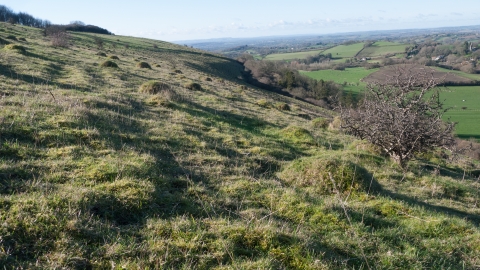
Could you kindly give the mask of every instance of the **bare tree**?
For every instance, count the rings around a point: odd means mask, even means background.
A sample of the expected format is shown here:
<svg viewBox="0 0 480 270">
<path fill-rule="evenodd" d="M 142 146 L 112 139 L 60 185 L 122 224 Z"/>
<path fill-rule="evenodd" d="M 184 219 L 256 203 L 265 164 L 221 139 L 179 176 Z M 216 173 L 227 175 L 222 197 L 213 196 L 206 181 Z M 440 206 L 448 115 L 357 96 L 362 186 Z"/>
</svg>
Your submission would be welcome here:
<svg viewBox="0 0 480 270">
<path fill-rule="evenodd" d="M 341 107 L 341 116 L 342 122 L 341 127 L 349 133 L 371 142 L 380 147 L 397 163 L 404 168 L 407 161 L 413 158 L 415 154 L 439 147 L 449 148 L 455 143 L 452 133 L 455 124 L 442 121 L 442 117 L 446 110 L 439 98 L 439 91 L 436 79 L 425 70 L 412 69 L 411 66 L 394 67 L 394 73 L 383 82 L 376 82 L 367 86 L 364 99 L 356 109 Z"/>
<path fill-rule="evenodd" d="M 61 47 L 65 48 L 69 47 L 70 43 L 70 37 L 68 33 L 65 28 L 65 27 L 58 25 L 53 25 L 46 27 L 44 31 L 45 36 L 46 36 L 50 37 L 50 39 L 52 46 L 57 47 Z"/>
</svg>

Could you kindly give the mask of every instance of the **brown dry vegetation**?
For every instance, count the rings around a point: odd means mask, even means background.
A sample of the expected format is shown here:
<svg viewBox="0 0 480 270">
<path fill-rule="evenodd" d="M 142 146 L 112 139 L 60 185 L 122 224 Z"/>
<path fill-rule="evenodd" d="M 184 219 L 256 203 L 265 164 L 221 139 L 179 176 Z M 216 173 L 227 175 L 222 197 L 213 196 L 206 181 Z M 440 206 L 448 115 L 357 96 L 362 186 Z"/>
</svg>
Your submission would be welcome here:
<svg viewBox="0 0 480 270">
<path fill-rule="evenodd" d="M 408 69 L 415 73 L 426 73 L 432 76 L 436 81 L 446 83 L 446 84 L 451 83 L 460 85 L 463 84 L 469 84 L 473 82 L 473 80 L 462 77 L 452 73 L 448 73 L 442 72 L 430 67 L 411 64 L 401 64 L 400 66 L 403 68 Z M 388 78 L 392 78 L 396 73 L 397 69 L 395 65 L 393 66 L 386 66 L 364 78 L 362 81 L 369 83 L 384 83 Z"/>
</svg>

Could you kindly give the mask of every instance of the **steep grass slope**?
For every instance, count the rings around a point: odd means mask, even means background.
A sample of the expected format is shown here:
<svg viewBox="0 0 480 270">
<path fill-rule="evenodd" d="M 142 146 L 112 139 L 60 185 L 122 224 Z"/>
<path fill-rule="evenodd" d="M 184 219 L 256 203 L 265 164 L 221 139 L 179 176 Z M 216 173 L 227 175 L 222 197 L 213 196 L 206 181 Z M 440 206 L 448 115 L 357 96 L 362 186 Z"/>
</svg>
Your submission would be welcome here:
<svg viewBox="0 0 480 270">
<path fill-rule="evenodd" d="M 0 263 L 5 269 L 288 269 L 377 268 L 381 269 L 418 268 L 473 269 L 480 265 L 480 234 L 478 164 L 466 158 L 447 164 L 438 153 L 431 153 L 410 164 L 409 172 L 403 173 L 368 144 L 324 127 L 332 117 L 330 112 L 246 85 L 241 79 L 242 66 L 229 59 L 160 41 L 118 36 L 99 36 L 103 41 L 103 48 L 98 48 L 93 34 L 72 34 L 71 48 L 54 48 L 38 29 L 0 24 L 0 38 L 17 37 L 12 42 L 25 50 L 2 47 L 0 54 Z"/>
</svg>

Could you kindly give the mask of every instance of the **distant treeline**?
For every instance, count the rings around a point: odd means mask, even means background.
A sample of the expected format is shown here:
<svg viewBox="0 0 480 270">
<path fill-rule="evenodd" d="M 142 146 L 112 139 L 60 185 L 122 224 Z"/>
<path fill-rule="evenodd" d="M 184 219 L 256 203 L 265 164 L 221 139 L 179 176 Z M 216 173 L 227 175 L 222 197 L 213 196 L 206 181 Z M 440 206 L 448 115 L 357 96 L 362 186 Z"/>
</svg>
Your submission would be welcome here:
<svg viewBox="0 0 480 270">
<path fill-rule="evenodd" d="M 3 22 L 8 22 L 13 24 L 17 24 L 27 26 L 40 28 L 44 28 L 52 24 L 49 20 L 44 20 L 36 18 L 29 14 L 22 12 L 16 13 L 12 10 L 4 5 L 0 5 L 0 21 Z"/>
<path fill-rule="evenodd" d="M 54 25 L 49 21 L 36 18 L 29 14 L 22 12 L 15 13 L 13 10 L 3 5 L 0 5 L 0 22 L 7 22 L 13 24 L 17 24 L 32 27 L 41 28 L 45 28 L 45 29 L 53 27 L 57 29 L 61 29 L 65 31 L 85 32 L 103 34 L 112 35 L 112 33 L 105 29 L 97 26 L 91 25 L 86 25 L 82 22 L 76 21 L 71 23 L 67 25 Z"/>
<path fill-rule="evenodd" d="M 47 28 L 52 28 L 61 29 L 66 31 L 83 32 L 112 35 L 113 33 L 110 32 L 106 29 L 97 26 L 91 25 L 85 25 L 84 23 L 80 22 L 73 22 L 73 23 L 66 25 L 50 25 L 45 28 L 49 29 Z"/>
</svg>

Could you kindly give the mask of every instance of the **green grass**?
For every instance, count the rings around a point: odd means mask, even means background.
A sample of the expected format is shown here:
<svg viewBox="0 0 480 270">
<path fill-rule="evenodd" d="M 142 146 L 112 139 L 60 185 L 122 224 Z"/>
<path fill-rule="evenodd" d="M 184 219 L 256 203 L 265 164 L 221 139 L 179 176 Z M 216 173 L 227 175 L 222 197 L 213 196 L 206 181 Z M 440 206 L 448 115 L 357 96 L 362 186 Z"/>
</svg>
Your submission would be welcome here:
<svg viewBox="0 0 480 270">
<path fill-rule="evenodd" d="M 344 87 L 346 91 L 351 91 L 355 93 L 361 92 L 364 88 L 366 84 L 360 81 L 364 78 L 372 73 L 378 71 L 378 69 L 373 69 L 367 70 L 361 66 L 356 68 L 347 68 L 343 71 L 335 70 L 322 70 L 309 72 L 307 71 L 300 71 L 300 73 L 314 79 L 318 80 L 322 79 L 326 81 L 331 80 L 337 83 L 342 84 L 347 83 Z"/>
<path fill-rule="evenodd" d="M 355 43 L 357 44 L 345 45 L 339 45 L 332 48 L 324 51 L 323 54 L 326 54 L 331 53 L 333 58 L 351 58 L 355 56 L 359 51 L 363 49 L 364 43 Z"/>
<path fill-rule="evenodd" d="M 436 70 L 448 73 L 450 73 L 461 76 L 461 77 L 468 78 L 468 79 L 480 81 L 480 75 L 478 74 L 471 74 L 460 71 L 455 70 L 451 70 L 438 67 L 435 67 Z"/>
<path fill-rule="evenodd" d="M 480 87 L 474 86 L 464 86 L 462 87 L 449 87 L 442 91 L 440 97 L 444 102 L 446 108 L 451 108 L 445 115 L 444 119 L 450 118 L 451 121 L 458 122 L 456 128 L 456 132 L 460 137 L 467 138 L 472 137 L 480 140 Z"/>
<path fill-rule="evenodd" d="M 402 44 L 391 42 L 382 41 L 380 42 L 376 42 L 371 46 L 364 49 L 363 51 L 357 56 L 361 58 L 364 57 L 374 57 L 383 56 L 389 54 L 405 53 L 405 47 L 409 45 L 405 44 Z"/>
<path fill-rule="evenodd" d="M 319 54 L 323 52 L 325 50 L 311 50 L 313 51 L 297 52 L 289 53 L 271 54 L 266 56 L 265 59 L 268 60 L 282 61 L 298 59 L 304 59 L 308 56 L 314 56 Z"/>
<path fill-rule="evenodd" d="M 480 184 L 470 172 L 480 167 L 478 163 L 464 158 L 455 163 L 448 162 L 435 152 L 410 163 L 406 173 L 365 143 L 338 131 L 316 126 L 318 119 L 332 119 L 336 113 L 256 88 L 240 79 L 244 68 L 234 60 L 165 42 L 140 38 L 73 33 L 71 48 L 54 48 L 39 29 L 1 23 L 0 39 L 12 35 L 29 40 L 27 52 L 23 54 L 2 50 L 0 56 L 0 265 L 7 269 L 362 269 L 369 267 L 379 269 L 475 269 L 480 263 L 480 210 L 478 206 Z M 119 56 L 118 69 L 100 68 L 103 58 L 96 55 L 95 35 L 104 40 L 104 51 Z M 140 86 L 153 81 L 162 84 L 163 91 L 140 91 Z M 159 64 L 152 69 L 138 69 L 135 64 L 141 61 Z M 200 91 L 185 88 L 191 83 L 201 84 Z M 278 110 L 276 104 L 287 104 L 291 110 Z"/>
</svg>

